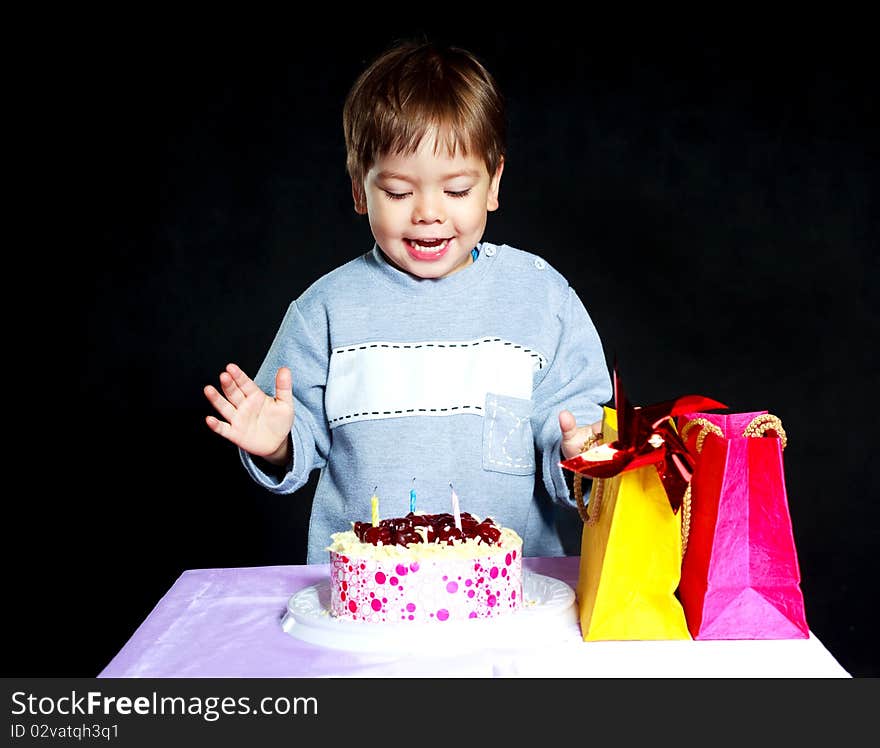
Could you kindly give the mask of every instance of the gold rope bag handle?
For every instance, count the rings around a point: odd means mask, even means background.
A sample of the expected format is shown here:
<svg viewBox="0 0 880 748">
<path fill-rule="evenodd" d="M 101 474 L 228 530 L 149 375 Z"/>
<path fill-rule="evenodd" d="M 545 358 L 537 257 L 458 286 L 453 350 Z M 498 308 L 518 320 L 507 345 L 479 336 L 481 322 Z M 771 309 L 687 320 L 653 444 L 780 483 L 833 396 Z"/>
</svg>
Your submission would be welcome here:
<svg viewBox="0 0 880 748">
<path fill-rule="evenodd" d="M 595 488 L 590 505 L 592 511 L 588 511 L 587 507 L 584 503 L 582 479 L 581 473 L 574 473 L 573 480 L 574 495 L 579 515 L 586 525 L 594 525 L 598 519 L 604 487 L 603 479 L 593 478 Z M 586 441 L 581 449 L 581 453 L 586 452 L 602 439 L 602 434 L 592 434 Z"/>
<path fill-rule="evenodd" d="M 701 451 L 705 440 L 709 433 L 713 433 L 723 438 L 723 433 L 719 427 L 704 418 L 696 418 L 688 421 L 682 429 L 680 435 L 683 442 L 692 428 L 699 427 L 701 430 L 696 439 L 695 447 L 698 455 Z M 682 502 L 681 547 L 682 559 L 686 553 L 689 535 L 691 518 L 691 481 L 689 481 L 684 494 Z"/>
<path fill-rule="evenodd" d="M 787 436 L 780 419 L 774 415 L 768 414 L 764 414 L 755 417 L 744 430 L 743 437 L 755 437 L 759 438 L 764 436 L 769 432 L 773 432 L 778 439 L 779 437 L 783 450 L 787 445 Z"/>
</svg>

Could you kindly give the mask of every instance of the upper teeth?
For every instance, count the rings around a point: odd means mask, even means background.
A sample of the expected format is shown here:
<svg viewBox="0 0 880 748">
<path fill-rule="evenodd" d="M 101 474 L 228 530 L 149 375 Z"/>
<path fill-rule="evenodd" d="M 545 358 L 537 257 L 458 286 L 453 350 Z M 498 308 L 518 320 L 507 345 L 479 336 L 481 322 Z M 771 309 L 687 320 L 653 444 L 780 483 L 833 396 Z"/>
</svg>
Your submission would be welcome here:
<svg viewBox="0 0 880 748">
<path fill-rule="evenodd" d="M 428 244 L 423 244 L 417 241 L 413 240 L 412 241 L 413 246 L 420 249 L 431 250 L 438 250 L 442 248 L 447 244 L 448 240 L 428 240 L 436 243 Z"/>
</svg>

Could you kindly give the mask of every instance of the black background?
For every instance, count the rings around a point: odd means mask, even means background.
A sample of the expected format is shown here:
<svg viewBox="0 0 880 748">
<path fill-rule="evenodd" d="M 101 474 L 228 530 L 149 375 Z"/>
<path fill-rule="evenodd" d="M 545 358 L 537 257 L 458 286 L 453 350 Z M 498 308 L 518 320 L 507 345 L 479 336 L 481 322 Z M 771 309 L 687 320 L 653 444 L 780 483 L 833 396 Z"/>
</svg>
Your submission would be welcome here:
<svg viewBox="0 0 880 748">
<path fill-rule="evenodd" d="M 203 419 L 211 410 L 201 391 L 231 359 L 255 374 L 289 302 L 319 276 L 371 247 L 368 222 L 352 211 L 341 126 L 343 96 L 365 63 L 392 41 L 424 29 L 386 27 L 379 33 L 298 34 L 288 44 L 199 46 L 187 40 L 97 40 L 47 68 L 54 90 L 40 133 L 62 139 L 65 165 L 51 181 L 31 239 L 57 229 L 63 238 L 23 245 L 48 291 L 34 299 L 45 313 L 27 336 L 35 349 L 24 377 L 30 394 L 7 393 L 19 403 L 46 409 L 46 419 L 25 425 L 9 459 L 20 460 L 15 500 L 7 500 L 7 594 L 5 675 L 88 676 L 99 674 L 184 569 L 303 563 L 312 482 L 292 497 L 265 493 L 247 478 L 233 447 L 208 431 Z M 854 36 L 818 43 L 772 37 L 646 43 L 617 36 L 462 30 L 428 34 L 472 49 L 492 70 L 508 100 L 510 131 L 500 210 L 490 215 L 485 239 L 534 251 L 562 272 L 581 295 L 636 405 L 696 392 L 726 402 L 732 411 L 768 410 L 781 418 L 790 438 L 785 457 L 788 494 L 810 628 L 853 675 L 880 675 L 876 638 L 877 492 L 868 467 L 878 433 L 872 403 L 877 377 L 875 352 L 877 116 L 869 49 Z"/>
</svg>

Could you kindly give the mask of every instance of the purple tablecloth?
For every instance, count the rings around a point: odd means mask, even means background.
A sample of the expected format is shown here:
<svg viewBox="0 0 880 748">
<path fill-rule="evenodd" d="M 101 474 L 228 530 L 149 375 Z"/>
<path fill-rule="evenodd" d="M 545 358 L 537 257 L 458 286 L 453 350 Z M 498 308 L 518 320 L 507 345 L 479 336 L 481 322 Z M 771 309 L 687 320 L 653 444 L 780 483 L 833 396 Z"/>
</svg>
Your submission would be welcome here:
<svg viewBox="0 0 880 748">
<path fill-rule="evenodd" d="M 527 636 L 515 647 L 469 649 L 456 654 L 454 643 L 443 653 L 354 652 L 307 643 L 285 632 L 281 624 L 290 597 L 301 589 L 327 581 L 329 565 L 304 565 L 190 570 L 183 573 L 99 676 L 106 678 L 160 677 L 629 677 L 850 677 L 815 636 L 805 640 L 743 641 L 583 642 L 575 619 L 566 630 L 555 630 L 547 637 Z M 525 569 L 576 586 L 579 558 L 524 558 Z"/>
</svg>

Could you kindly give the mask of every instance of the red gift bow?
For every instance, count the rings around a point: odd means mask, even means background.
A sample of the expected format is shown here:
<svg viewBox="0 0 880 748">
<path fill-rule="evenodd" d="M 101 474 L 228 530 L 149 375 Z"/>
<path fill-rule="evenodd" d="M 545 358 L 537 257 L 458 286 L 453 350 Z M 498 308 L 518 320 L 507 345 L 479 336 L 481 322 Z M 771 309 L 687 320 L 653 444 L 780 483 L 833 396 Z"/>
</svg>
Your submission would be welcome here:
<svg viewBox="0 0 880 748">
<path fill-rule="evenodd" d="M 583 453 L 559 463 L 565 469 L 594 478 L 607 478 L 650 464 L 655 465 L 673 511 L 677 512 L 682 503 L 684 494 L 693 472 L 692 459 L 675 426 L 674 418 L 685 413 L 728 408 L 723 403 L 698 395 L 686 395 L 676 399 L 641 407 L 632 407 L 623 390 L 616 365 L 613 373 L 614 399 L 618 423 L 618 439 L 609 445 L 617 451 L 608 459 L 600 461 L 585 460 Z"/>
</svg>

